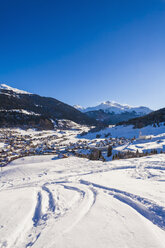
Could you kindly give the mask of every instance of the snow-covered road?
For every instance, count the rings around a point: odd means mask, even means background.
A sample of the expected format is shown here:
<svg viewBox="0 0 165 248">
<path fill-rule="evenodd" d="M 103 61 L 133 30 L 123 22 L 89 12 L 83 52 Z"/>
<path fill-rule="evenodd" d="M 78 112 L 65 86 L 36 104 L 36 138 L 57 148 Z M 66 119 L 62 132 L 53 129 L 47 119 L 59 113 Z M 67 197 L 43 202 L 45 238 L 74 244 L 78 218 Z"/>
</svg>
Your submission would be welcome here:
<svg viewBox="0 0 165 248">
<path fill-rule="evenodd" d="M 27 248 L 31 247 L 38 248 L 97 248 L 161 248 L 165 248 L 165 155 L 161 154 L 137 159 L 122 160 L 109 162 L 91 161 L 73 157 L 66 159 L 57 160 L 53 155 L 49 156 L 39 156 L 22 158 L 14 161 L 4 168 L 0 175 L 0 248 L 8 247 L 13 248 Z"/>
</svg>

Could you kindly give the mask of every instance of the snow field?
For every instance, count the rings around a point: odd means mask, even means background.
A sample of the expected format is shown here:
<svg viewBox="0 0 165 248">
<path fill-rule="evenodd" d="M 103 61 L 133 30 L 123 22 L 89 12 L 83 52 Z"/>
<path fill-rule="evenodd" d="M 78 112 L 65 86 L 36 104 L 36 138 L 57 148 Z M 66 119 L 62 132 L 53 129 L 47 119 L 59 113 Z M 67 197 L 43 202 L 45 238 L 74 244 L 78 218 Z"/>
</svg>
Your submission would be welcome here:
<svg viewBox="0 0 165 248">
<path fill-rule="evenodd" d="M 79 248 L 92 247 L 105 248 L 110 247 L 115 248 L 126 247 L 137 248 L 142 247 L 161 248 L 165 247 L 165 156 L 164 154 L 140 158 L 107 162 L 93 161 L 72 157 L 65 159 L 58 160 L 52 155 L 21 158 L 12 162 L 4 168 L 0 175 L 0 247 L 21 248 L 52 248 L 56 247 L 61 248 Z"/>
</svg>

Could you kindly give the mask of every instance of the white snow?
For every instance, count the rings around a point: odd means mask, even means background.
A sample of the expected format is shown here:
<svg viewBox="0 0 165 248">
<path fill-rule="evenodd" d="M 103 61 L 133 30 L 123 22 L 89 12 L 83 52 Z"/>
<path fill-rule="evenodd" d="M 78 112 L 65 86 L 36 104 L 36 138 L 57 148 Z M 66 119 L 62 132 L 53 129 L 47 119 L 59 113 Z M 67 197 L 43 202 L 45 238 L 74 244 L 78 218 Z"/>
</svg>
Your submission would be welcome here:
<svg viewBox="0 0 165 248">
<path fill-rule="evenodd" d="M 165 134 L 165 127 L 164 123 L 160 123 L 160 126 L 158 127 L 154 127 L 150 125 L 147 126 L 140 129 L 136 128 L 133 127 L 133 125 L 123 126 L 124 125 L 116 126 L 110 126 L 107 128 L 100 130 L 102 131 L 91 133 L 89 133 L 85 136 L 84 137 L 88 139 L 92 139 L 96 138 L 96 135 L 99 134 L 102 136 L 100 137 L 104 137 L 104 135 L 110 133 L 111 135 L 111 137 L 120 137 L 131 138 L 135 137 L 138 138 L 141 132 L 141 136 L 142 135 L 153 137 L 151 136 L 156 135 Z"/>
<path fill-rule="evenodd" d="M 74 108 L 80 111 L 86 110 L 85 109 L 85 108 L 79 105 L 73 105 Z"/>
<path fill-rule="evenodd" d="M 104 110 L 106 112 L 110 113 L 114 112 L 116 114 L 120 114 L 124 112 L 131 112 L 135 111 L 136 113 L 140 115 L 144 115 L 149 113 L 153 111 L 152 110 L 146 107 L 142 106 L 138 107 L 134 107 L 127 104 L 120 104 L 113 101 L 107 101 L 103 102 L 98 105 L 93 107 L 89 107 L 85 108 L 79 105 L 74 105 L 75 108 L 83 112 L 92 111 L 100 110 Z"/>
<path fill-rule="evenodd" d="M 61 248 L 84 248 L 88 247 L 93 248 L 140 248 L 165 248 L 165 238 L 165 154 L 161 154 L 137 159 L 122 160 L 109 162 L 93 161 L 72 157 L 65 159 L 58 160 L 52 155 L 21 158 L 12 162 L 0 172 L 0 247 L 21 248 L 52 248 L 56 247 Z"/>
<path fill-rule="evenodd" d="M 20 90 L 16 88 L 11 87 L 5 84 L 0 84 L 0 92 L 2 90 L 6 90 L 15 92 L 17 94 L 31 94 L 31 93 L 21 90 Z"/>
<path fill-rule="evenodd" d="M 23 109 L 14 109 L 6 110 L 0 109 L 0 111 L 11 112 L 15 112 L 24 114 L 29 115 L 34 115 L 39 116 L 41 115 L 32 111 L 28 111 Z"/>
</svg>

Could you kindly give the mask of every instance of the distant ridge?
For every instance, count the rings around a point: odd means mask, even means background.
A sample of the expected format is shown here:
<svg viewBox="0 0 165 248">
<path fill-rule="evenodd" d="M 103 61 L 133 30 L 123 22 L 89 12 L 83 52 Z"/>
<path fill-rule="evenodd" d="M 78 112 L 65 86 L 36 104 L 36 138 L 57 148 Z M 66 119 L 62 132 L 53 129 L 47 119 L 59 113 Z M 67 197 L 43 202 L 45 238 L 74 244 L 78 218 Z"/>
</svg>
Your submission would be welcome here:
<svg viewBox="0 0 165 248">
<path fill-rule="evenodd" d="M 93 107 L 89 107 L 85 108 L 80 106 L 81 105 L 74 105 L 74 107 L 84 113 L 90 117 L 102 122 L 106 124 L 116 124 L 122 121 L 126 121 L 130 119 L 138 117 L 143 116 L 152 112 L 152 111 L 150 108 L 142 106 L 138 107 L 128 106 L 130 105 L 125 104 L 121 104 L 111 101 L 105 101 L 98 105 Z"/>
<path fill-rule="evenodd" d="M 133 112 L 133 111 L 137 113 L 138 114 L 142 114 L 144 115 L 154 111 L 150 109 L 150 108 L 142 106 L 136 107 L 131 106 L 127 104 L 123 104 L 117 103 L 113 101 L 106 101 L 104 102 L 103 102 L 98 105 L 93 107 L 89 107 L 85 108 L 80 106 L 81 105 L 74 105 L 75 108 L 83 112 L 95 111 L 102 110 L 107 113 L 111 113 L 113 112 L 115 114 L 120 114 L 124 112 Z"/>
</svg>

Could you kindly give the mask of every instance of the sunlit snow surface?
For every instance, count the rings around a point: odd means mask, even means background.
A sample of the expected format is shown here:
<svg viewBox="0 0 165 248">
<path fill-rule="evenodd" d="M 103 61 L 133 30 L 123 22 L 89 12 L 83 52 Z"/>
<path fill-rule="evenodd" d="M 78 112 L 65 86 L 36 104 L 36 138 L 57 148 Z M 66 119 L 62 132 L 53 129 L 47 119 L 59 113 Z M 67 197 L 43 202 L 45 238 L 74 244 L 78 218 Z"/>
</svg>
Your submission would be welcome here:
<svg viewBox="0 0 165 248">
<path fill-rule="evenodd" d="M 31 93 L 21 90 L 20 90 L 16 88 L 11 87 L 5 84 L 0 84 L 0 93 L 1 91 L 2 90 L 13 91 L 14 93 L 19 94 L 31 94 Z"/>
<path fill-rule="evenodd" d="M 72 157 L 65 159 L 58 159 L 52 155 L 46 156 L 39 156 L 22 158 L 14 161 L 4 168 L 0 174 L 0 247 L 23 248 L 33 247 L 38 248 L 98 248 L 102 247 L 109 248 L 165 248 L 165 154 L 133 159 L 108 162 L 94 161 Z"/>
</svg>

